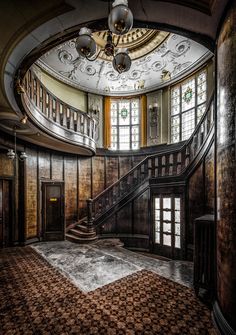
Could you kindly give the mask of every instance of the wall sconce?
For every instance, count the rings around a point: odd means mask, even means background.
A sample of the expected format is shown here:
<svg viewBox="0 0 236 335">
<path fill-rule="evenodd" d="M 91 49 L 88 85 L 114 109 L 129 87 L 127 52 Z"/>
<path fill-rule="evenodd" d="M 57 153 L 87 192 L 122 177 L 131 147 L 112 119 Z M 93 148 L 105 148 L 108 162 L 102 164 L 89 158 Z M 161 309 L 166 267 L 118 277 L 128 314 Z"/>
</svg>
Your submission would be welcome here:
<svg viewBox="0 0 236 335">
<path fill-rule="evenodd" d="M 28 118 L 27 115 L 25 115 L 21 118 L 20 122 L 23 124 L 26 124 Z"/>
<path fill-rule="evenodd" d="M 12 149 L 8 149 L 7 156 L 10 160 L 13 160 L 17 158 L 21 161 L 25 161 L 27 158 L 27 156 L 25 152 L 24 151 L 20 153 L 20 155 L 17 154 L 16 147 L 16 131 L 14 131 L 14 150 Z"/>
<path fill-rule="evenodd" d="M 98 116 L 100 112 L 100 109 L 98 105 L 96 105 L 98 106 L 92 105 L 90 110 L 92 114 L 93 114 Z"/>
</svg>

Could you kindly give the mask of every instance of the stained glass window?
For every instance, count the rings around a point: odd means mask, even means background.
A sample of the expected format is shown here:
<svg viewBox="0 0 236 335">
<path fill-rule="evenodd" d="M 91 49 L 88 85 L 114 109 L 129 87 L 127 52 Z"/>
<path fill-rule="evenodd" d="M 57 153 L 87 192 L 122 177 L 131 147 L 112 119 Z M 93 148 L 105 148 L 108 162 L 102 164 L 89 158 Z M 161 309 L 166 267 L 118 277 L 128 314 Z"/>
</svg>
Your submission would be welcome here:
<svg viewBox="0 0 236 335">
<path fill-rule="evenodd" d="M 186 140 L 190 137 L 201 117 L 205 113 L 207 94 L 207 74 L 205 70 L 196 75 L 173 87 L 171 91 L 171 142 L 174 143 L 184 140 Z"/>
<path fill-rule="evenodd" d="M 132 150 L 139 149 L 140 135 L 139 137 L 140 131 L 139 118 L 139 99 L 133 99 L 128 100 L 122 99 L 124 100 L 115 100 L 111 102 L 111 150 Z"/>
</svg>

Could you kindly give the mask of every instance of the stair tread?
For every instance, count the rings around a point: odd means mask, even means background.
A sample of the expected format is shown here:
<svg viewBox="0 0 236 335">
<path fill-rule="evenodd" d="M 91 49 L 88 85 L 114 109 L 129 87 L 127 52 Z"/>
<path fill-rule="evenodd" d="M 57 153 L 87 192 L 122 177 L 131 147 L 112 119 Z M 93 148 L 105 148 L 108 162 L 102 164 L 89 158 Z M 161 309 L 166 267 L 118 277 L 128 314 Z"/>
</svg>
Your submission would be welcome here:
<svg viewBox="0 0 236 335">
<path fill-rule="evenodd" d="M 70 231 L 68 232 L 73 233 L 76 235 L 81 235 L 81 237 L 91 236 L 92 237 L 94 235 L 96 235 L 96 231 L 88 232 L 82 231 L 78 229 L 72 228 L 74 229 L 70 229 Z"/>
<path fill-rule="evenodd" d="M 81 237 L 71 234 L 67 233 L 66 236 L 67 237 L 71 238 L 78 241 L 92 241 L 97 239 L 97 236 L 85 238 Z"/>
</svg>

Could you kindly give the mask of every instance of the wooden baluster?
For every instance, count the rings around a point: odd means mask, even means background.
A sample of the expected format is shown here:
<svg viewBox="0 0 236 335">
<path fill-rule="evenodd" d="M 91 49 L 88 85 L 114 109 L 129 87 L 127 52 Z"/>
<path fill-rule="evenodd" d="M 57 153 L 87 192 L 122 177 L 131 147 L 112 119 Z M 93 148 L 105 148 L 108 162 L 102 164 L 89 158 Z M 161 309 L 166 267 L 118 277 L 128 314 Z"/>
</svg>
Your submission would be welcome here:
<svg viewBox="0 0 236 335">
<path fill-rule="evenodd" d="M 45 91 L 46 102 L 45 105 L 45 113 L 46 117 L 49 117 L 49 95 L 47 91 Z"/>
<path fill-rule="evenodd" d="M 73 115 L 74 117 L 74 131 L 78 132 L 77 131 L 77 121 L 78 117 L 77 116 L 78 112 L 74 111 Z"/>
<path fill-rule="evenodd" d="M 88 135 L 88 120 L 86 116 L 84 116 L 84 134 L 87 135 Z"/>
<path fill-rule="evenodd" d="M 51 95 L 49 93 L 49 107 L 48 118 L 52 120 L 53 120 L 53 110 L 52 99 L 53 99 Z"/>
<path fill-rule="evenodd" d="M 161 166 L 162 164 L 161 176 L 165 176 L 166 174 L 166 159 L 165 154 L 164 157 L 163 155 L 161 159 L 162 163 Z"/>
<path fill-rule="evenodd" d="M 67 105 L 66 107 L 66 126 L 69 130 L 70 126 L 70 109 Z"/>
<path fill-rule="evenodd" d="M 29 73 L 31 73 L 30 78 L 30 99 L 33 100 L 34 95 L 33 76 L 32 72 Z"/>
<path fill-rule="evenodd" d="M 169 176 L 173 175 L 173 154 L 170 154 L 168 157 L 169 164 L 167 165 L 169 165 L 168 168 L 168 174 Z"/>
<path fill-rule="evenodd" d="M 35 77 L 33 77 L 33 100 L 35 105 L 37 106 L 37 82 Z"/>
<path fill-rule="evenodd" d="M 40 108 L 40 89 L 41 85 L 39 80 L 36 78 L 36 99 L 37 101 L 36 106 Z"/>
<path fill-rule="evenodd" d="M 77 113 L 77 132 L 81 133 L 81 120 L 80 113 Z"/>
<path fill-rule="evenodd" d="M 80 116 L 81 133 L 84 134 L 85 130 L 84 123 L 84 116 L 82 113 Z"/>
<path fill-rule="evenodd" d="M 67 128 L 67 107 L 64 103 L 63 105 L 62 114 L 62 126 L 66 128 Z"/>
<path fill-rule="evenodd" d="M 42 87 L 42 113 L 45 114 L 46 114 L 46 91 L 44 87 Z"/>
<path fill-rule="evenodd" d="M 70 116 L 69 121 L 70 129 L 74 131 L 74 110 L 72 109 L 70 109 Z"/>
<path fill-rule="evenodd" d="M 56 121 L 56 99 L 52 97 L 52 120 L 55 121 Z"/>
<path fill-rule="evenodd" d="M 56 111 L 55 109 L 56 116 L 55 120 L 57 124 L 60 124 L 60 103 L 57 99 L 56 102 Z"/>
</svg>

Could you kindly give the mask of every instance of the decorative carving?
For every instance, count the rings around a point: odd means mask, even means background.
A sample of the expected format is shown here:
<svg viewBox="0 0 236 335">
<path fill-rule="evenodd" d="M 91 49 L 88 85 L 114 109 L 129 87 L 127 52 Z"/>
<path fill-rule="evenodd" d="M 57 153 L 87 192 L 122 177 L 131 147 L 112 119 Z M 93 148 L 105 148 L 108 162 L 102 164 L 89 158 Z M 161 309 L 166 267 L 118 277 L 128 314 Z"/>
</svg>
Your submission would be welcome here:
<svg viewBox="0 0 236 335">
<path fill-rule="evenodd" d="M 56 78 L 63 81 L 68 84 L 83 90 L 99 94 L 102 92 L 111 96 L 116 94 L 123 95 L 137 94 L 137 89 L 142 93 L 152 90 L 154 90 L 166 81 L 172 81 L 185 71 L 189 72 L 193 70 L 194 66 L 198 64 L 199 59 L 203 60 L 211 56 L 209 51 L 195 42 L 175 34 L 174 35 L 153 30 L 137 28 L 133 30 L 126 36 L 120 37 L 119 44 L 133 49 L 130 55 L 132 59 L 132 65 L 130 71 L 121 76 L 113 70 L 112 61 L 99 56 L 95 61 L 90 62 L 84 58 L 78 56 L 76 49 L 76 40 L 75 38 L 60 45 L 41 57 L 37 64 Z M 102 47 L 102 43 L 106 40 L 107 31 L 102 31 L 93 34 L 97 44 Z M 137 41 L 148 43 L 142 46 L 138 45 L 136 51 L 134 47 Z M 151 39 L 145 39 L 148 35 Z M 158 42 L 155 42 L 158 35 Z"/>
</svg>

